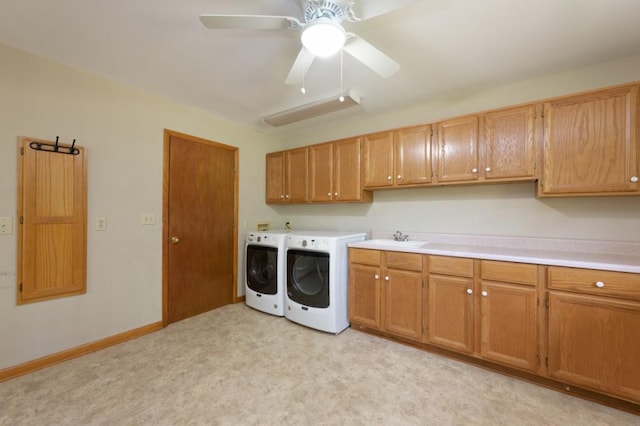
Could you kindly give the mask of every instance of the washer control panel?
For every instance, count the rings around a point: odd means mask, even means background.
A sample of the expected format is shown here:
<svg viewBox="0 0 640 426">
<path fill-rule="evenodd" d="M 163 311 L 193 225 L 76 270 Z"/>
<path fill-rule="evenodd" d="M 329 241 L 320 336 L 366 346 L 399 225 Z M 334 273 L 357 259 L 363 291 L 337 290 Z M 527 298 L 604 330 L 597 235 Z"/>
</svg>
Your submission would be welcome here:
<svg viewBox="0 0 640 426">
<path fill-rule="evenodd" d="M 322 238 L 299 237 L 297 236 L 289 236 L 287 240 L 287 248 L 298 248 L 314 250 L 328 250 L 330 245 L 329 240 Z"/>
</svg>

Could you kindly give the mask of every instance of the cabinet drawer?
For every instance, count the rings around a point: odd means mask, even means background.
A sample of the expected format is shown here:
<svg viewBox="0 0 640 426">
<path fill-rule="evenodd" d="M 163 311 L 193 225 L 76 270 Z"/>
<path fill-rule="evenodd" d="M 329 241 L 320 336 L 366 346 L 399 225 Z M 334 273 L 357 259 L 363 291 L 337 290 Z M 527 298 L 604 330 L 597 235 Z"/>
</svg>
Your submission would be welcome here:
<svg viewBox="0 0 640 426">
<path fill-rule="evenodd" d="M 462 258 L 442 256 L 429 256 L 429 273 L 435 273 L 466 277 L 473 277 L 473 259 Z"/>
<path fill-rule="evenodd" d="M 549 267 L 548 271 L 549 289 L 566 290 L 590 294 L 624 298 L 640 300 L 640 274 L 582 269 L 577 268 L 557 267 Z"/>
<path fill-rule="evenodd" d="M 393 251 L 386 251 L 385 254 L 386 265 L 388 268 L 392 268 L 409 270 L 422 271 L 422 261 L 423 255 L 414 253 L 397 252 Z"/>
<path fill-rule="evenodd" d="M 381 259 L 381 252 L 377 250 L 364 249 L 354 248 L 349 248 L 349 262 L 354 263 L 365 264 L 379 266 Z"/>
<path fill-rule="evenodd" d="M 481 263 L 481 278 L 484 280 L 523 284 L 525 285 L 536 286 L 538 277 L 538 265 L 518 263 L 497 261 L 489 261 L 483 260 Z"/>
</svg>

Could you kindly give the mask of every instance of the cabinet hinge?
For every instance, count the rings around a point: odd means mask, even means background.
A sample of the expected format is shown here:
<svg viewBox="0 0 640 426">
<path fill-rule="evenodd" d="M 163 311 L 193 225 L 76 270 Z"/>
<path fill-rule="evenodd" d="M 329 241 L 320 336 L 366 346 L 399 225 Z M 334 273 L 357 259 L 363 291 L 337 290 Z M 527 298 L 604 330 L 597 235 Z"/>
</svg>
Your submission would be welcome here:
<svg viewBox="0 0 640 426">
<path fill-rule="evenodd" d="M 21 147 L 20 150 L 20 154 L 23 155 L 24 155 L 24 147 Z"/>
<path fill-rule="evenodd" d="M 538 297 L 536 300 L 536 306 L 539 306 L 540 305 L 540 301 Z"/>
<path fill-rule="evenodd" d="M 22 216 L 20 216 L 19 221 L 20 224 L 24 224 L 24 217 Z"/>
<path fill-rule="evenodd" d="M 19 285 L 19 291 L 22 292 L 23 292 L 23 285 L 21 282 Z"/>
<path fill-rule="evenodd" d="M 548 310 L 549 306 L 549 301 L 548 297 L 545 301 L 545 306 Z"/>
<path fill-rule="evenodd" d="M 548 357 L 545 357 L 545 366 L 548 367 Z"/>
<path fill-rule="evenodd" d="M 538 355 L 536 355 L 536 363 L 537 367 L 539 367 L 541 362 L 540 356 Z"/>
</svg>

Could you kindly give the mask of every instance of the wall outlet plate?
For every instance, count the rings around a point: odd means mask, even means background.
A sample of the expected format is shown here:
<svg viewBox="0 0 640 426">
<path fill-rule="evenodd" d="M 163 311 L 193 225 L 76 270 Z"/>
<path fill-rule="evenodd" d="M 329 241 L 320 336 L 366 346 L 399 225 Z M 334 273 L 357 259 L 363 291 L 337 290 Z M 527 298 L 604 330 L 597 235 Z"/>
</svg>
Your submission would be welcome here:
<svg viewBox="0 0 640 426">
<path fill-rule="evenodd" d="M 96 220 L 96 230 L 99 231 L 105 231 L 106 229 L 106 218 L 104 217 L 97 217 Z"/>
<path fill-rule="evenodd" d="M 266 223 L 257 223 L 256 227 L 257 231 L 268 231 L 270 226 L 270 224 L 265 222 Z"/>
<path fill-rule="evenodd" d="M 12 217 L 0 217 L 0 234 L 12 234 L 13 230 L 12 221 Z"/>
<path fill-rule="evenodd" d="M 141 216 L 141 221 L 142 225 L 154 225 L 155 223 L 155 215 L 152 213 L 142 213 Z"/>
</svg>

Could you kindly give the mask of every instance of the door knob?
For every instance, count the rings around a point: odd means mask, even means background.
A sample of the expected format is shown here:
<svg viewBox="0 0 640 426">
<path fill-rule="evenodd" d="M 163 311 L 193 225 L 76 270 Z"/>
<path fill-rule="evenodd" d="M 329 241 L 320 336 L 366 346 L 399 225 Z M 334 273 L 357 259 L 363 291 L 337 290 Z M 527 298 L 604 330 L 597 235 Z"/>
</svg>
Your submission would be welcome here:
<svg viewBox="0 0 640 426">
<path fill-rule="evenodd" d="M 171 238 L 171 242 L 174 244 L 175 244 L 179 243 L 180 239 L 178 238 L 180 237 L 174 236 Z"/>
</svg>

